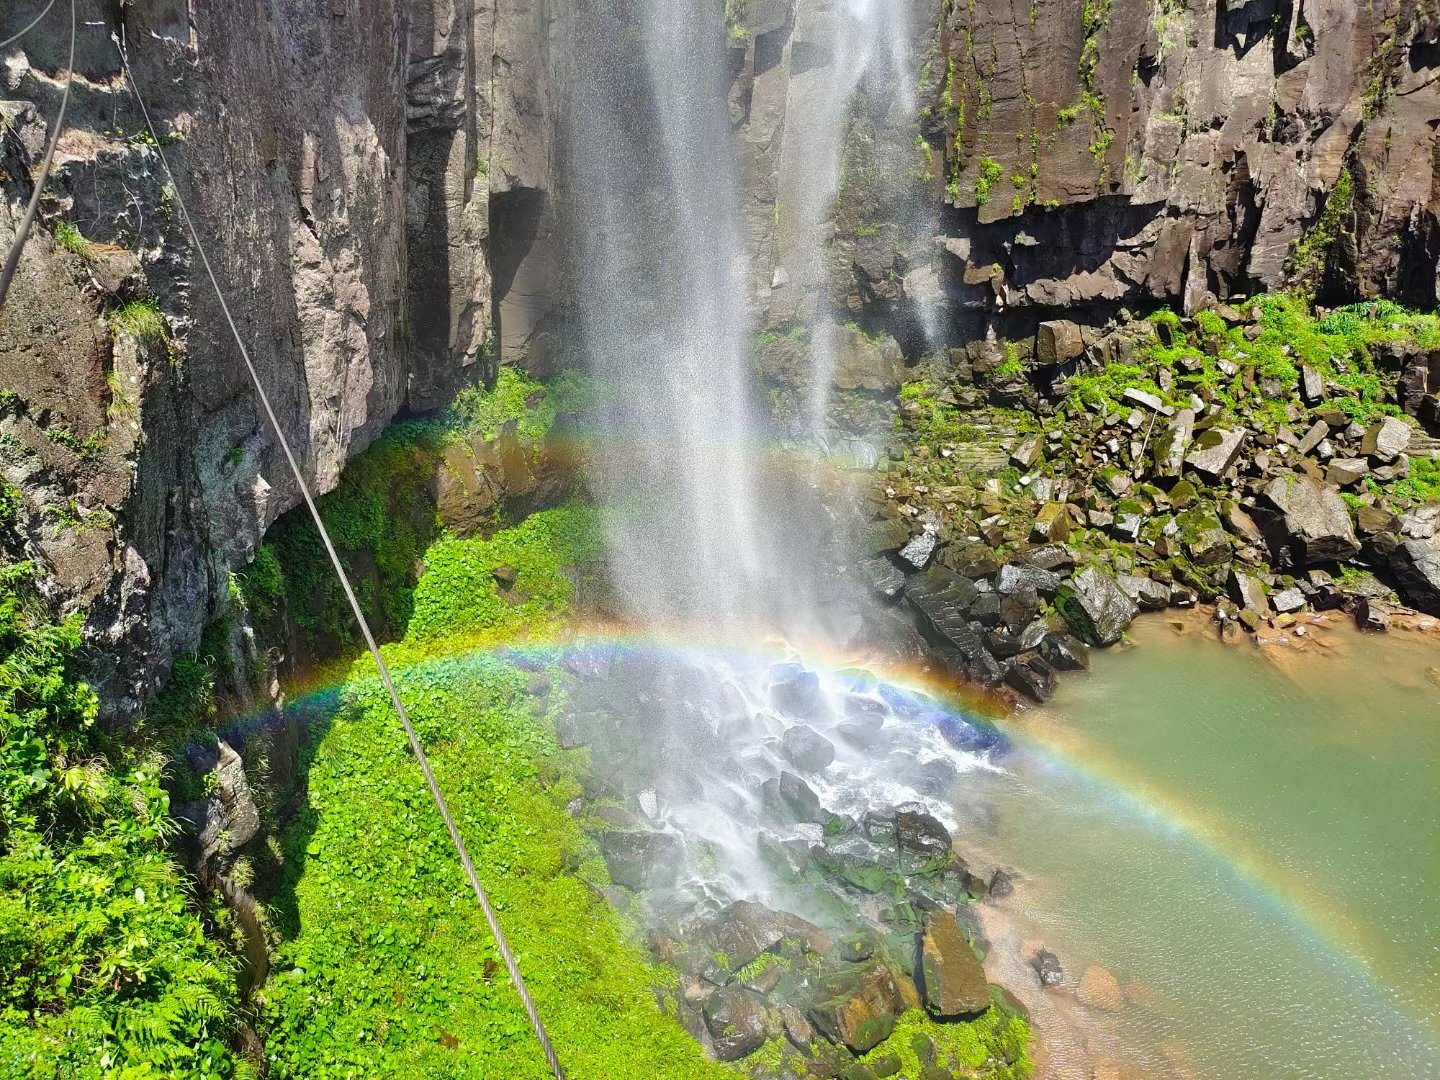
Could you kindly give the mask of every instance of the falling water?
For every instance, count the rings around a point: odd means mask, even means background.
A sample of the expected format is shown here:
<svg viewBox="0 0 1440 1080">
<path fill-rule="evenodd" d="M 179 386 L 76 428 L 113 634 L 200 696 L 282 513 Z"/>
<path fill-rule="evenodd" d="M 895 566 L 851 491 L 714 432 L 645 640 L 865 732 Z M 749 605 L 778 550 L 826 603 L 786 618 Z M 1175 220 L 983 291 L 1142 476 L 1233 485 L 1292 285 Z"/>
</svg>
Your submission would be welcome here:
<svg viewBox="0 0 1440 1080">
<path fill-rule="evenodd" d="M 737 180 L 724 105 L 725 35 L 717 5 L 637 0 L 621 10 L 606 4 L 581 17 L 575 36 L 577 100 L 569 111 L 567 154 L 575 238 L 574 285 L 582 351 L 603 392 L 593 473 L 607 528 L 615 586 L 634 619 L 655 624 L 703 616 L 708 623 L 737 624 L 759 617 L 766 578 L 774 567 L 752 450 L 762 441 L 744 351 L 749 334 L 743 298 L 744 271 L 738 232 Z"/>
<path fill-rule="evenodd" d="M 915 90 L 909 74 L 907 4 L 881 0 L 837 0 L 833 3 L 799 3 L 791 48 L 803 54 L 792 58 L 778 204 L 779 259 L 795 316 L 810 326 L 813 362 L 806 412 L 808 436 L 821 446 L 825 445 L 832 384 L 838 361 L 840 325 L 827 300 L 831 285 L 833 214 L 840 187 L 845 143 L 852 110 L 895 111 L 907 122 L 915 111 Z"/>
<path fill-rule="evenodd" d="M 919 797 L 937 774 L 975 767 L 989 744 L 969 730 L 951 745 L 929 723 L 907 730 L 897 700 L 848 691 L 808 670 L 796 643 L 850 644 L 862 625 L 860 594 L 841 572 L 835 524 L 813 492 L 814 474 L 767 457 L 771 421 L 754 396 L 748 266 L 741 239 L 741 185 L 727 101 L 732 59 L 719 5 L 695 0 L 629 0 L 582 11 L 574 23 L 564 152 L 573 304 L 581 350 L 600 391 L 591 461 L 592 485 L 606 525 L 611 577 L 619 603 L 642 637 L 685 631 L 724 646 L 596 655 L 585 661 L 578 708 L 601 769 L 620 782 L 652 825 L 684 836 L 690 869 L 675 905 L 771 895 L 756 844 L 775 824 L 764 812 L 762 788 L 790 768 L 782 739 L 802 721 L 837 742 L 837 760 L 825 777 L 811 776 L 828 804 L 853 812 Z M 904 26 L 890 7 L 875 0 L 851 0 L 832 11 L 796 15 L 835 44 L 821 67 L 802 57 L 796 63 L 780 197 L 794 209 L 781 233 L 813 318 L 819 313 L 829 209 L 834 201 L 850 102 L 866 72 L 899 71 Z M 845 744 L 846 724 L 891 723 L 884 746 Z M 781 659 L 754 648 L 765 637 L 777 643 Z M 834 361 L 821 349 L 818 366 Z"/>
</svg>

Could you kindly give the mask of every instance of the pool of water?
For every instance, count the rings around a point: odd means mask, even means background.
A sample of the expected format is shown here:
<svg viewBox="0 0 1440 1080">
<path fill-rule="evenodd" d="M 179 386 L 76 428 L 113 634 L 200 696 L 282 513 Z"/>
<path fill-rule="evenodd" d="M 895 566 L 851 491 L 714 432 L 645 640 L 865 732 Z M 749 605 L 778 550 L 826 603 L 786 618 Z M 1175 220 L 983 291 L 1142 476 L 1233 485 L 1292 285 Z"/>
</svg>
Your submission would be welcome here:
<svg viewBox="0 0 1440 1080">
<path fill-rule="evenodd" d="M 1042 1074 L 1052 1077 L 1385 1080 L 1440 1076 L 1440 640 L 1412 634 L 1369 636 L 1340 629 L 1322 631 L 1305 652 L 1222 645 L 1197 622 L 1156 617 L 1134 627 L 1134 646 L 1097 655 L 1091 675 L 1066 679 L 1051 706 L 1007 723 L 1018 744 L 1002 773 L 972 773 L 960 799 L 962 846 L 1019 872 L 1017 891 L 989 911 L 993 971 L 1020 988 L 1046 1038 Z M 1044 991 L 1023 960 L 1044 943 L 1066 970 L 1065 987 Z M 1095 992 L 1075 997 L 1076 987 L 1092 966 Z"/>
</svg>

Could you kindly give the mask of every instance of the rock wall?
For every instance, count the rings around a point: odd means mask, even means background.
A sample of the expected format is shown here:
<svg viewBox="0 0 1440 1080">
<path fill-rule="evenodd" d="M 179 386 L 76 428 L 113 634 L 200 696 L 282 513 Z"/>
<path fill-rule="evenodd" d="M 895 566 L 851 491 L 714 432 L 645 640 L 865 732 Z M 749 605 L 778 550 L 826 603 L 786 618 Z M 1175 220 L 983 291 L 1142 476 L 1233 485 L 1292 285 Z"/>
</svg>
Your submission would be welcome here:
<svg viewBox="0 0 1440 1080">
<path fill-rule="evenodd" d="M 865 88 L 847 120 L 846 150 L 830 240 L 830 302 L 836 311 L 887 325 L 914 346 L 964 343 L 994 328 L 1013 337 L 1056 310 L 1091 311 L 1098 322 L 1122 306 L 1173 305 L 1187 310 L 1304 282 L 1326 300 L 1387 296 L 1422 306 L 1436 301 L 1437 227 L 1435 128 L 1440 122 L 1440 7 L 1427 0 L 975 0 L 955 4 L 920 0 L 907 6 L 912 84 L 921 98 L 913 115 L 898 107 L 906 87 Z M 797 309 L 785 300 L 792 148 L 810 98 L 835 77 L 838 10 L 818 0 L 744 5 L 732 97 L 745 172 L 755 291 L 762 322 L 781 323 Z M 918 306 L 939 312 L 926 342 L 916 331 Z"/>
<path fill-rule="evenodd" d="M 0 328 L 0 473 L 19 493 L 20 509 L 3 523 L 5 545 L 47 567 L 57 607 L 86 607 L 95 681 L 112 712 L 132 713 L 226 603 L 228 574 L 248 561 L 267 525 L 299 499 L 178 214 L 107 31 L 123 23 L 134 73 L 282 424 L 317 491 L 333 488 L 344 464 L 401 411 L 434 408 L 464 382 L 489 374 L 501 286 L 488 255 L 492 232 L 511 234 L 508 275 L 524 261 L 533 227 L 513 228 L 504 206 L 514 191 L 527 192 L 526 213 L 550 186 L 546 21 L 540 2 L 464 3 L 447 0 L 341 0 L 277 7 L 252 0 L 157 0 L 139 5 L 83 0 L 75 87 L 40 225 L 29 240 Z M 0 57 L 0 109 L 5 116 L 0 248 L 13 238 L 59 97 L 68 42 L 60 8 Z M 17 30 L 43 6 L 24 0 L 0 13 L 0 38 Z"/>
<path fill-rule="evenodd" d="M 975 0 L 946 5 L 926 136 L 943 162 L 949 296 L 961 308 L 987 313 L 1170 303 L 1187 308 L 1283 287 L 1307 275 L 1325 298 L 1388 296 L 1427 306 L 1436 300 L 1435 126 L 1440 120 L 1436 4 L 1418 0 L 1046 0 Z M 1324 236 L 1315 229 L 1334 197 Z"/>
</svg>

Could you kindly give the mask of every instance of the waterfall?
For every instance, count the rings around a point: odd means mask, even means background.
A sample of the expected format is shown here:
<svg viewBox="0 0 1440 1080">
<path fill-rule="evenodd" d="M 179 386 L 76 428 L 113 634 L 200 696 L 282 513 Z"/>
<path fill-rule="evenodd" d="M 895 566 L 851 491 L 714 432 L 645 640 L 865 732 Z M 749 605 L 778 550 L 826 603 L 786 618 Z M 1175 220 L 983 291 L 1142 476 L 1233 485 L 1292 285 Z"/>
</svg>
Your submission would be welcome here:
<svg viewBox="0 0 1440 1080">
<path fill-rule="evenodd" d="M 639 0 L 630 6 L 598 5 L 576 28 L 576 99 L 570 113 L 566 144 L 570 206 L 574 215 L 574 299 L 581 349 L 600 387 L 593 474 L 607 529 L 615 587 L 634 618 L 650 625 L 695 618 L 732 625 L 754 616 L 768 564 L 754 453 L 763 440 L 744 351 L 750 332 L 744 301 L 744 264 L 738 232 L 738 186 L 725 107 L 725 36 L 717 6 L 668 0 Z"/>
<path fill-rule="evenodd" d="M 777 209 L 779 263 L 791 294 L 790 311 L 810 328 L 813 362 L 805 413 L 806 435 L 821 448 L 827 443 L 828 414 L 838 357 L 840 326 L 827 299 L 831 290 L 833 210 L 840 188 L 848 121 L 854 108 L 897 110 L 908 120 L 915 111 L 915 91 L 909 75 L 907 5 L 897 0 L 800 0 L 796 8 Z"/>
<path fill-rule="evenodd" d="M 977 744 L 950 745 L 941 712 L 837 672 L 817 673 L 797 649 L 849 647 L 861 629 L 863 596 L 845 575 L 836 519 L 816 493 L 818 470 L 777 453 L 770 414 L 757 394 L 751 264 L 742 232 L 742 193 L 730 93 L 735 61 L 718 3 L 695 0 L 624 0 L 583 6 L 568 26 L 562 200 L 574 333 L 598 397 L 590 428 L 588 474 L 605 525 L 610 579 L 620 608 L 642 638 L 686 641 L 685 647 L 592 652 L 584 660 L 575 709 L 598 770 L 652 827 L 682 835 L 687 856 L 675 907 L 687 911 L 749 895 L 802 909 L 805 899 L 778 894 L 759 853 L 763 836 L 818 839 L 816 821 L 776 823 L 776 784 L 794 769 L 796 728 L 834 749 L 834 762 L 808 771 L 827 804 L 860 816 L 868 807 L 920 798 L 920 786 L 977 764 Z M 862 83 L 908 112 L 904 19 L 882 0 L 845 0 L 834 8 L 796 11 L 796 28 L 831 42 L 824 63 L 792 56 L 792 102 L 780 164 L 777 254 L 806 303 L 795 319 L 838 327 L 826 289 L 830 209 L 835 199 L 850 106 Z M 811 430 L 822 437 L 834 350 L 813 350 Z M 911 726 L 898 720 L 902 707 L 923 720 Z M 871 737 L 891 717 L 883 745 Z"/>
</svg>

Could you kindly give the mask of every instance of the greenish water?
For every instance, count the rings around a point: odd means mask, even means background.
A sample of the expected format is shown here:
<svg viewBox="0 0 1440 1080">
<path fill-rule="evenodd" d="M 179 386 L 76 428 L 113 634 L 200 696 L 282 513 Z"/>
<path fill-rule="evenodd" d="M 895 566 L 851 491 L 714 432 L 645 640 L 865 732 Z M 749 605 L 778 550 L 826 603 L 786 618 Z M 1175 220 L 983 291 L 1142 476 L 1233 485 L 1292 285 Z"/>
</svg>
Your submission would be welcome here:
<svg viewBox="0 0 1440 1080">
<path fill-rule="evenodd" d="M 1067 992 L 1031 992 L 1041 1021 L 1054 1029 L 1050 1076 L 1088 1076 L 1095 1060 L 1130 1066 L 1110 1075 L 1248 1078 L 1415 1078 L 1440 1076 L 1440 677 L 1440 640 L 1408 634 L 1327 633 L 1325 655 L 1222 646 L 1193 621 L 1181 635 L 1163 618 L 1136 626 L 1135 647 L 1096 656 L 1092 675 L 1067 679 L 1050 709 L 1017 718 L 1010 726 L 1022 744 L 1003 775 L 974 777 L 966 843 L 1024 875 L 1016 894 L 998 906 L 996 965 L 1035 980 L 1015 959 L 1020 940 L 1043 940 L 1065 965 L 1072 988 L 1087 965 L 1101 964 L 1127 988 L 1125 1007 L 1112 1012 L 1078 1006 Z"/>
</svg>

